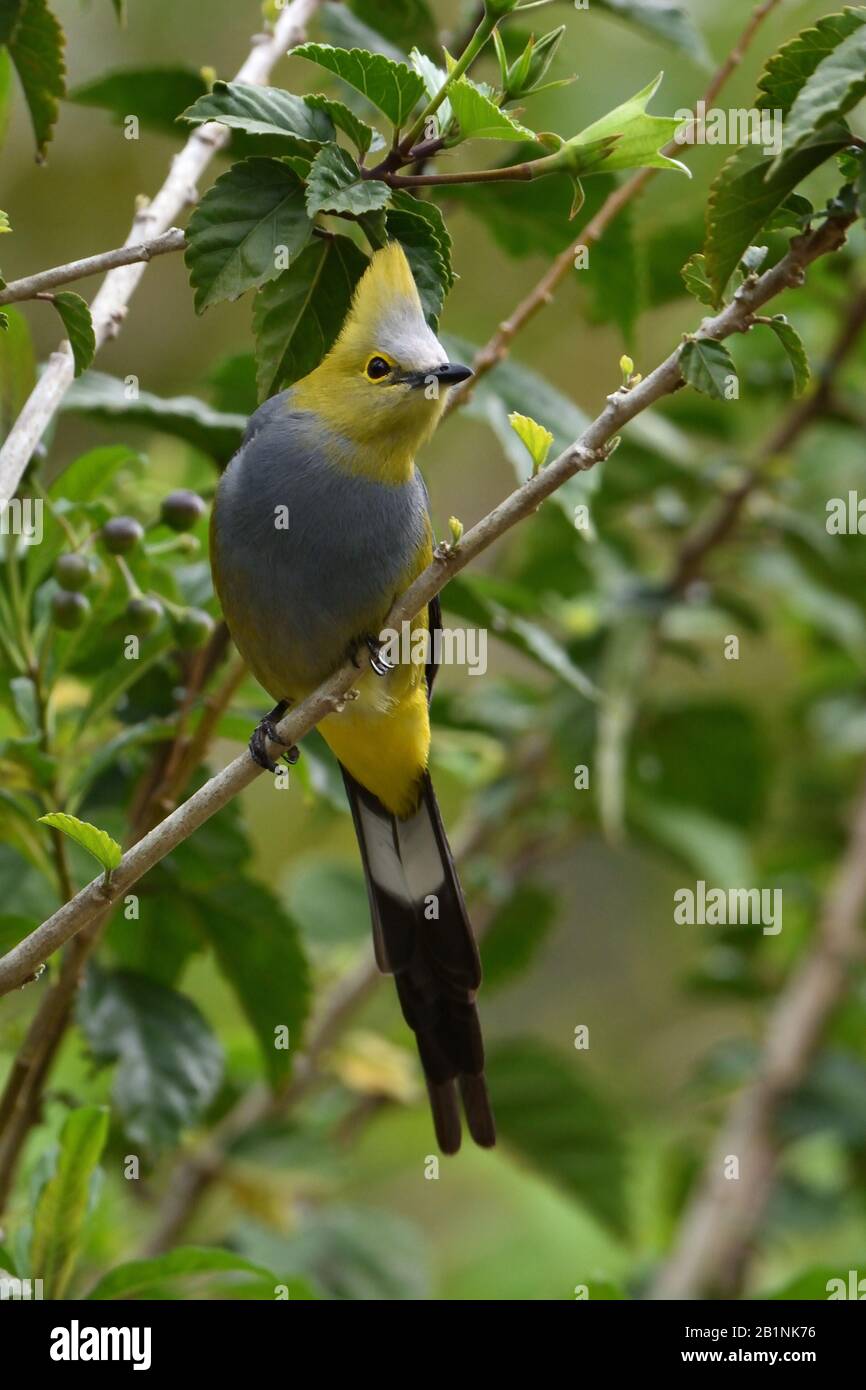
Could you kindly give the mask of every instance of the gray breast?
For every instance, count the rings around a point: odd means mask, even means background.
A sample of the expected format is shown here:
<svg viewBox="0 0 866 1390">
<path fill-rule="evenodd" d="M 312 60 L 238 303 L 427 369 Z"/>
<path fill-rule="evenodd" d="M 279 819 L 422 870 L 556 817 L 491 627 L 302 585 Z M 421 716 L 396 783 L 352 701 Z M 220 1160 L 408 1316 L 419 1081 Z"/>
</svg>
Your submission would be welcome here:
<svg viewBox="0 0 866 1390">
<path fill-rule="evenodd" d="M 290 691 L 273 689 L 282 667 L 292 684 L 318 682 L 344 657 L 349 641 L 378 624 L 405 583 L 406 574 L 424 538 L 427 501 L 423 483 L 416 473 L 408 483 L 393 487 L 348 474 L 329 459 L 348 447 L 306 412 L 292 411 L 286 396 L 272 398 L 252 417 L 243 444 L 225 472 L 216 498 L 213 530 L 214 562 L 225 616 L 237 644 L 258 677 L 276 698 Z M 277 525 L 284 513 L 288 509 L 288 529 Z"/>
</svg>

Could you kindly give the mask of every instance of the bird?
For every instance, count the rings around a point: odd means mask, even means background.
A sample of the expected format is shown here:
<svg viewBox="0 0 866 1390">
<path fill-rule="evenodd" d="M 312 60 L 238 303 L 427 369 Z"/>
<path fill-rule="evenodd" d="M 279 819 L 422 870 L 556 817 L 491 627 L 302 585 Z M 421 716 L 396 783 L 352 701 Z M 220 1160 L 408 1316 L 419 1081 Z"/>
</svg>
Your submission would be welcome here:
<svg viewBox="0 0 866 1390">
<path fill-rule="evenodd" d="M 389 661 L 379 638 L 393 602 L 431 561 L 434 543 L 427 491 L 414 459 L 440 420 L 449 389 L 472 376 L 472 369 L 451 361 L 427 320 L 406 254 L 397 240 L 375 250 L 356 285 L 342 328 L 317 367 L 257 408 L 218 485 L 211 517 L 211 561 L 215 588 L 232 639 L 255 678 L 276 703 L 251 734 L 250 753 L 259 765 L 275 769 L 266 749 L 281 716 L 345 662 L 369 648 L 372 671 L 359 683 L 355 698 L 322 719 L 317 728 L 340 764 L 366 880 L 376 962 L 381 972 L 393 975 L 404 1019 L 415 1036 L 439 1148 L 445 1155 L 458 1152 L 462 1136 L 461 1111 L 474 1142 L 491 1148 L 497 1135 L 484 1072 L 484 1049 L 475 998 L 482 979 L 479 954 L 429 772 L 430 728 L 429 705 L 436 669 L 434 635 L 442 626 L 438 597 L 412 621 L 410 651 L 423 651 L 424 660 Z"/>
</svg>

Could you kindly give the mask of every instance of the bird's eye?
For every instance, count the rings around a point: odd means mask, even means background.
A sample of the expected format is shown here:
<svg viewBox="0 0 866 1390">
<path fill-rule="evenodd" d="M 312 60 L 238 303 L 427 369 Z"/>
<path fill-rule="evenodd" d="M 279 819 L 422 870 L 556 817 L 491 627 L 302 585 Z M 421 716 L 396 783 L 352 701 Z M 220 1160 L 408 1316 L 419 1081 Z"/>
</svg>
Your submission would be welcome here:
<svg viewBox="0 0 866 1390">
<path fill-rule="evenodd" d="M 369 359 L 366 365 L 365 372 L 368 379 L 372 381 L 378 381 L 383 379 L 392 371 L 392 364 L 381 356 L 375 355 Z"/>
</svg>

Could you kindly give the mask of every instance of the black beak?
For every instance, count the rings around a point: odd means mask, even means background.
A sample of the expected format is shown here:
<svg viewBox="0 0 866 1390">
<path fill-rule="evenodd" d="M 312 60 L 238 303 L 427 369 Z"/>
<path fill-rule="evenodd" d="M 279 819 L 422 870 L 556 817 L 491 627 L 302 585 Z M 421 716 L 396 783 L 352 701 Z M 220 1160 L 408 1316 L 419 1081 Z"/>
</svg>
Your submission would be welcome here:
<svg viewBox="0 0 866 1390">
<path fill-rule="evenodd" d="M 472 369 L 461 364 L 447 362 L 439 366 L 422 371 L 408 373 L 401 379 L 406 383 L 416 387 L 426 386 L 433 378 L 446 387 L 456 385 L 474 376 Z"/>
</svg>

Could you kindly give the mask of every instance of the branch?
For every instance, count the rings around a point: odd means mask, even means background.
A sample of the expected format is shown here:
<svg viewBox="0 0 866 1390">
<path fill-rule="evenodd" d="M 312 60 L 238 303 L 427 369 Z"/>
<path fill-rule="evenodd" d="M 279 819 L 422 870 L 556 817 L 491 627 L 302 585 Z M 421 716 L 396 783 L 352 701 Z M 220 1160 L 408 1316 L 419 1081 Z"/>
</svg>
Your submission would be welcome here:
<svg viewBox="0 0 866 1390">
<path fill-rule="evenodd" d="M 774 1128 L 782 1104 L 803 1079 L 831 1014 L 846 992 L 852 966 L 863 959 L 866 949 L 861 923 L 866 905 L 866 778 L 858 795 L 849 841 L 824 906 L 814 946 L 791 977 L 770 1014 L 761 1062 L 756 1079 L 736 1098 L 714 1147 L 699 1189 L 686 1210 L 675 1248 L 648 1295 L 654 1299 L 696 1298 L 709 1291 L 721 1297 L 731 1297 L 738 1284 L 773 1186 L 778 1160 L 778 1139 Z M 733 1154 L 739 1159 L 739 1180 L 725 1178 L 726 1159 Z"/>
<path fill-rule="evenodd" d="M 196 128 L 173 161 L 168 176 L 154 199 L 136 213 L 126 246 L 138 246 L 168 230 L 188 204 L 198 201 L 196 185 L 216 152 L 229 141 L 229 128 L 212 122 Z M 43 434 L 73 380 L 74 366 L 71 349 L 65 341 L 52 356 L 0 451 L 0 508 L 12 497 Z M 257 40 L 234 80 L 250 84 L 265 84 L 278 58 L 302 39 L 304 28 L 322 0 L 292 0 L 280 14 L 272 34 Z M 147 262 L 139 259 L 111 269 L 91 306 L 97 350 L 119 332 L 131 298 L 143 274 Z"/>
<path fill-rule="evenodd" d="M 0 306 L 31 299 L 58 286 L 123 266 L 141 262 L 145 263 L 157 256 L 183 249 L 187 243 L 185 233 L 179 228 L 170 228 L 167 232 L 137 244 L 128 243 L 122 247 L 71 262 L 10 282 L 0 292 Z"/>
<path fill-rule="evenodd" d="M 641 169 L 611 193 L 577 239 L 557 256 L 540 280 L 478 353 L 473 363 L 474 377 L 452 391 L 448 406 L 448 412 L 469 399 L 478 381 L 506 356 L 513 338 L 543 307 L 551 302 L 557 288 L 573 268 L 577 252 L 598 242 L 621 210 L 639 194 L 659 170 Z M 761 0 L 732 49 L 714 74 L 701 100 L 709 108 L 730 76 L 738 67 L 763 21 L 781 0 Z M 682 158 L 688 148 L 673 141 L 662 152 Z"/>
<path fill-rule="evenodd" d="M 519 522 L 534 513 L 540 504 L 578 471 L 587 470 L 609 454 L 616 433 L 642 411 L 682 386 L 678 348 L 635 387 L 614 392 L 605 408 L 569 448 L 510 495 L 465 534 L 457 548 L 439 546 L 430 565 L 393 605 L 384 626 L 399 629 L 401 622 L 414 618 L 457 572 Z M 20 986 L 58 947 L 82 929 L 259 775 L 261 770 L 245 751 L 125 854 L 107 887 L 102 877 L 94 880 L 0 960 L 0 995 Z M 749 328 L 756 310 L 787 288 L 802 285 L 807 265 L 842 245 L 853 216 L 828 218 L 820 227 L 793 240 L 785 257 L 760 277 L 749 276 L 732 301 L 718 315 L 704 320 L 695 337 L 718 340 Z M 293 746 L 325 716 L 341 708 L 369 666 L 369 653 L 360 656 L 361 670 L 349 661 L 282 720 L 277 730 L 281 745 Z"/>
</svg>

